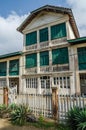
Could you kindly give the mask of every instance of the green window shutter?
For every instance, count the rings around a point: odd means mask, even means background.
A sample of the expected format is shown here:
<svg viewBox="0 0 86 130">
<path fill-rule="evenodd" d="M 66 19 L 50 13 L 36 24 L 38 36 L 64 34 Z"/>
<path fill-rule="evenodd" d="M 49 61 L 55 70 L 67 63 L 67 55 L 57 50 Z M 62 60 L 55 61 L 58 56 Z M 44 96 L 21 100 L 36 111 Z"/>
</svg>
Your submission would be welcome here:
<svg viewBox="0 0 86 130">
<path fill-rule="evenodd" d="M 19 59 L 17 60 L 11 60 L 9 64 L 9 75 L 19 75 Z"/>
<path fill-rule="evenodd" d="M 78 54 L 78 58 L 79 70 L 86 70 L 86 47 L 82 47 L 77 49 Z"/>
<path fill-rule="evenodd" d="M 60 48 L 52 50 L 52 64 L 65 64 L 69 63 L 68 52 L 68 48 L 64 47 L 66 48 Z"/>
<path fill-rule="evenodd" d="M 47 51 L 43 52 L 41 52 L 40 55 L 40 66 L 44 66 L 49 65 L 49 52 Z"/>
<path fill-rule="evenodd" d="M 26 46 L 34 44 L 38 43 L 37 42 L 37 32 L 35 32 L 37 31 L 26 34 Z"/>
<path fill-rule="evenodd" d="M 0 76 L 6 76 L 7 72 L 6 74 L 7 68 L 7 62 L 0 62 Z"/>
<path fill-rule="evenodd" d="M 48 41 L 48 28 L 43 28 L 45 29 L 41 29 L 39 32 L 40 38 L 40 42 Z"/>
<path fill-rule="evenodd" d="M 38 66 L 37 65 L 37 54 L 35 53 L 31 54 L 26 55 L 26 68 L 30 68 Z"/>
<path fill-rule="evenodd" d="M 65 23 L 62 23 L 57 25 L 51 26 L 51 40 L 57 39 L 62 37 L 66 37 L 66 27 Z"/>
</svg>

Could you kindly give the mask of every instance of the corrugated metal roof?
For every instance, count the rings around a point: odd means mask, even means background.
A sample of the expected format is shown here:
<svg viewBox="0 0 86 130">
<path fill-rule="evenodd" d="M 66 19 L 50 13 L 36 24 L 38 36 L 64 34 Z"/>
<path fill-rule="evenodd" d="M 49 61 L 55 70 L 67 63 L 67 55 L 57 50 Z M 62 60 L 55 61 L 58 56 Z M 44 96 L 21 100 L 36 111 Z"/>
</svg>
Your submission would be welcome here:
<svg viewBox="0 0 86 130">
<path fill-rule="evenodd" d="M 11 57 L 21 55 L 23 53 L 20 51 L 17 52 L 9 53 L 8 54 L 0 55 L 0 59 L 8 58 Z"/>
<path fill-rule="evenodd" d="M 69 43 L 75 45 L 73 44 L 85 43 L 86 43 L 86 37 L 82 37 L 78 38 L 69 40 L 67 40 Z"/>
</svg>

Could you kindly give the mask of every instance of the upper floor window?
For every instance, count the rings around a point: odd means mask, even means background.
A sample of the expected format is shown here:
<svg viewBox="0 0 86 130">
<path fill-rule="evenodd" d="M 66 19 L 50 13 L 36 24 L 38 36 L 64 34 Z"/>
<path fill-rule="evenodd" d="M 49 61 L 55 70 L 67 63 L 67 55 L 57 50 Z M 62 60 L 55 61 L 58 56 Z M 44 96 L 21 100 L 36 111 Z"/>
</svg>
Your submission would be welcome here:
<svg viewBox="0 0 86 130">
<path fill-rule="evenodd" d="M 40 42 L 43 42 L 48 41 L 48 28 L 44 28 L 44 29 L 39 30 Z"/>
<path fill-rule="evenodd" d="M 19 75 L 19 59 L 15 59 L 17 60 L 11 60 L 9 63 L 9 75 Z"/>
<path fill-rule="evenodd" d="M 0 76 L 6 76 L 7 68 L 7 62 L 0 62 Z"/>
<path fill-rule="evenodd" d="M 35 31 L 27 34 L 26 35 L 26 46 L 30 45 L 38 43 L 37 42 L 37 32 Z"/>
<path fill-rule="evenodd" d="M 62 37 L 66 37 L 66 27 L 65 23 L 62 23 L 57 25 L 51 26 L 51 40 L 57 39 Z"/>
<path fill-rule="evenodd" d="M 78 54 L 78 58 L 79 70 L 85 70 L 86 68 L 86 47 L 82 47 L 77 49 Z"/>
<path fill-rule="evenodd" d="M 60 48 L 52 50 L 52 64 L 67 64 L 69 62 L 68 53 L 68 48 L 66 47 L 62 48 Z"/>
<path fill-rule="evenodd" d="M 44 66 L 49 65 L 49 52 L 47 51 L 43 52 L 41 52 L 40 55 L 40 66 Z"/>
<path fill-rule="evenodd" d="M 30 68 L 38 66 L 37 65 L 37 54 L 35 53 L 31 54 L 26 55 L 26 68 Z"/>
</svg>

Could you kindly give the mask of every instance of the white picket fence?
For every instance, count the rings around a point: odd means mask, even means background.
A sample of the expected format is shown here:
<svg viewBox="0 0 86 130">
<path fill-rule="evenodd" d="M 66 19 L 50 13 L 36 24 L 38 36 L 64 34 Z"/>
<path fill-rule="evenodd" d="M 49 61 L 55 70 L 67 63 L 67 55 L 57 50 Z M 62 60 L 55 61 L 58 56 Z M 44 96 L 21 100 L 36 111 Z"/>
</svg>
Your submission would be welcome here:
<svg viewBox="0 0 86 130">
<path fill-rule="evenodd" d="M 16 102 L 18 104 L 24 104 L 28 106 L 31 111 L 33 111 L 34 114 L 37 115 L 41 114 L 42 115 L 45 117 L 52 117 L 52 98 L 51 100 L 52 96 L 50 95 L 42 95 L 36 94 L 38 95 L 34 94 L 25 94 L 21 95 L 17 95 Z"/>
<path fill-rule="evenodd" d="M 27 105 L 32 112 L 36 115 L 38 116 L 40 114 L 44 116 L 45 117 L 47 117 L 52 118 L 53 116 L 53 112 L 52 107 L 53 109 L 52 102 L 52 95 L 47 95 L 31 94 L 21 94 L 17 95 L 13 95 L 15 96 L 15 100 L 14 103 L 18 104 L 22 104 Z M 57 100 L 58 98 L 58 111 L 57 109 L 58 113 L 57 111 L 58 115 L 57 113 L 57 119 L 61 121 L 65 119 L 67 119 L 67 112 L 72 108 L 76 106 L 82 108 L 86 106 L 86 97 L 84 96 L 67 95 L 56 95 L 58 96 Z"/>
<path fill-rule="evenodd" d="M 86 96 L 82 96 L 70 95 L 64 95 L 66 96 L 62 95 L 58 95 L 58 119 L 61 121 L 65 119 L 67 119 L 67 112 L 72 108 L 77 107 L 82 108 L 86 107 Z"/>
</svg>

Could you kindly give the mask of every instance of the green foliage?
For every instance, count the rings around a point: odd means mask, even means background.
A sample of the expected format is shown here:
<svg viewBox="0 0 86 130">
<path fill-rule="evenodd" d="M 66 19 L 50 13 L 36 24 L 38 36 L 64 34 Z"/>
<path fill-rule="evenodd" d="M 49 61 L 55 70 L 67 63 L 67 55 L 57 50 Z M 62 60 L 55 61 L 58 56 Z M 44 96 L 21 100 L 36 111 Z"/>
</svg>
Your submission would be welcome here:
<svg viewBox="0 0 86 130">
<path fill-rule="evenodd" d="M 20 125 L 21 126 L 25 124 L 26 120 L 26 115 L 27 115 L 29 110 L 28 109 L 27 107 L 23 105 L 20 105 L 16 108 L 18 109 L 13 110 L 11 114 L 11 121 L 13 124 Z"/>
<path fill-rule="evenodd" d="M 13 103 L 9 105 L 8 108 L 10 111 L 16 110 L 18 107 L 19 106 L 14 103 Z"/>
<path fill-rule="evenodd" d="M 77 107 L 73 108 L 68 112 L 68 121 L 67 122 L 70 127 L 71 128 L 73 129 L 71 130 L 86 130 L 86 108 L 84 109 L 85 108 L 81 109 L 80 109 Z"/>
<path fill-rule="evenodd" d="M 7 109 L 6 105 L 2 104 L 0 106 L 0 118 L 4 117 L 3 116 L 3 114 L 7 113 L 8 110 Z"/>
</svg>

